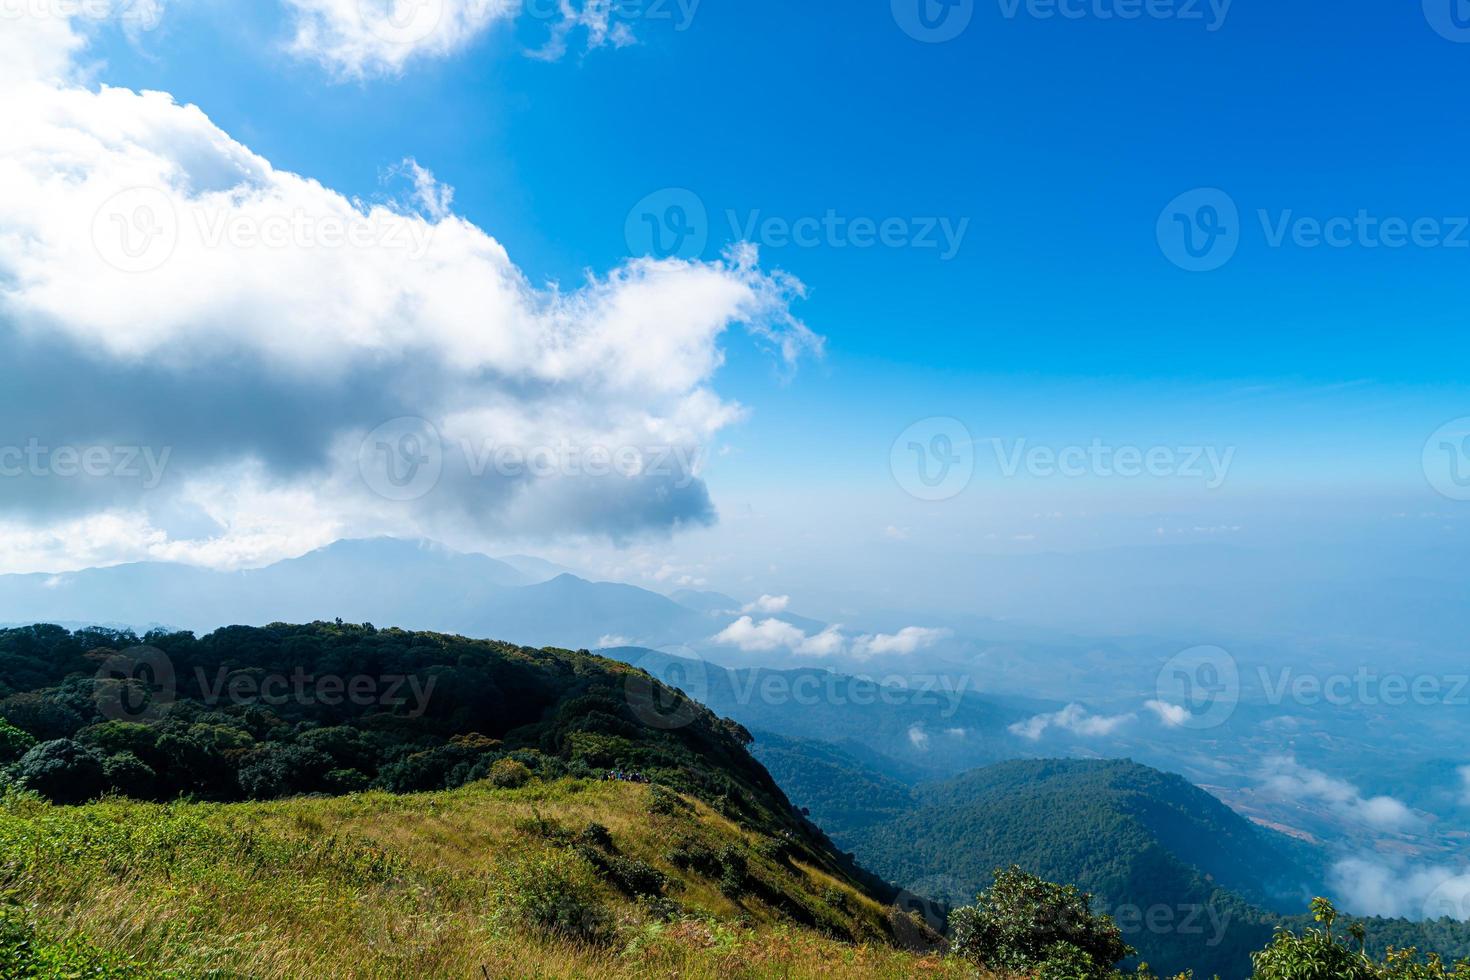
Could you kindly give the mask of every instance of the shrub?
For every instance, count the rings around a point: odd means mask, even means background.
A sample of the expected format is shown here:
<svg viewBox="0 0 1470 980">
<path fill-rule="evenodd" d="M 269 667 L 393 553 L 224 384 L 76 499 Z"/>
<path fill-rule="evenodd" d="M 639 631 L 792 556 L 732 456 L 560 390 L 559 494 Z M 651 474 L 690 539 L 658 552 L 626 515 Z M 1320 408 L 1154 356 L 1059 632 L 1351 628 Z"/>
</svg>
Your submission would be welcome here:
<svg viewBox="0 0 1470 980">
<path fill-rule="evenodd" d="M 581 864 L 568 852 L 552 852 L 514 864 L 496 890 L 494 918 L 498 924 L 509 925 L 550 936 L 599 945 L 609 942 L 613 934 L 610 915 L 596 897 Z"/>
<path fill-rule="evenodd" d="M 609 853 L 617 854 L 617 849 L 610 832 L 606 826 L 595 822 L 589 822 L 578 837 L 579 842 Z"/>
<path fill-rule="evenodd" d="M 682 870 L 692 870 L 706 877 L 713 877 L 719 874 L 721 870 L 720 862 L 715 852 L 701 842 L 686 840 L 677 845 L 666 854 L 666 860 Z"/>
<path fill-rule="evenodd" d="M 649 812 L 654 815 L 671 816 L 681 811 L 690 809 L 690 805 L 678 795 L 661 786 L 655 785 L 650 787 Z"/>
<path fill-rule="evenodd" d="M 102 758 L 89 748 L 71 740 L 61 739 L 37 744 L 27 751 L 15 765 L 13 775 L 25 786 L 59 803 L 80 803 L 100 795 L 107 786 Z"/>
<path fill-rule="evenodd" d="M 1253 955 L 1253 980 L 1442 980 L 1446 978 L 1470 977 L 1470 961 L 1462 961 L 1449 971 L 1434 953 L 1422 960 L 1415 949 L 1397 950 L 1390 948 L 1383 962 L 1375 962 L 1366 954 L 1366 933 L 1361 924 L 1354 923 L 1348 930 L 1356 949 L 1332 935 L 1338 912 L 1328 899 L 1317 898 L 1310 904 L 1314 919 L 1324 925 L 1321 929 L 1307 929 L 1301 936 L 1282 928 L 1266 949 Z"/>
<path fill-rule="evenodd" d="M 0 763 L 7 763 L 17 760 L 36 744 L 36 739 L 28 733 L 9 723 L 5 718 L 0 718 Z"/>
<path fill-rule="evenodd" d="M 748 863 L 745 855 L 734 845 L 727 845 L 719 851 L 717 857 L 721 870 L 718 884 L 721 892 L 732 900 L 740 898 L 745 892 L 748 884 Z"/>
<path fill-rule="evenodd" d="M 1051 884 L 1014 867 L 994 872 L 994 885 L 978 897 L 976 904 L 955 910 L 950 917 L 953 952 L 988 968 L 1018 972 L 1033 972 L 1046 964 L 1049 980 L 1103 980 L 1111 975 L 1113 965 L 1135 952 L 1121 939 L 1121 932 L 1109 916 L 1093 914 L 1090 896 L 1070 886 Z"/>
<path fill-rule="evenodd" d="M 325 777 L 325 786 L 330 792 L 342 794 L 356 793 L 361 792 L 369 788 L 371 781 L 368 776 L 353 767 L 344 769 L 335 769 L 328 772 Z"/>
<path fill-rule="evenodd" d="M 111 755 L 103 761 L 103 772 L 106 783 L 110 788 L 127 795 L 139 798 L 145 798 L 152 795 L 156 789 L 157 778 L 154 770 L 131 752 L 124 751 Z"/>
<path fill-rule="evenodd" d="M 257 799 L 269 799 L 319 790 L 325 785 L 325 777 L 331 765 L 331 757 L 318 750 L 300 745 L 267 744 L 251 752 L 239 770 L 238 779 L 240 787 L 251 797 Z"/>
<path fill-rule="evenodd" d="M 641 896 L 656 897 L 661 896 L 668 883 L 666 876 L 655 868 L 639 859 L 615 855 L 605 858 L 606 876 L 612 884 L 625 894 L 636 897 Z"/>
<path fill-rule="evenodd" d="M 530 769 L 523 763 L 511 758 L 502 758 L 492 764 L 489 771 L 489 780 L 493 786 L 499 788 L 512 789 L 525 785 L 533 777 Z"/>
</svg>

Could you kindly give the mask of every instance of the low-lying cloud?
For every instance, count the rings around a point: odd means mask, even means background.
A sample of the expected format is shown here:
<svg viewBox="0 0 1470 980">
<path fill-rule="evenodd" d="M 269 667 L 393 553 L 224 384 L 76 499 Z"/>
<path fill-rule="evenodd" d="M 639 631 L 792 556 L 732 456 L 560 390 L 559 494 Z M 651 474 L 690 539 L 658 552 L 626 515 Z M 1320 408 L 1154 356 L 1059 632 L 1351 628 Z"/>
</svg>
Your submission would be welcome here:
<svg viewBox="0 0 1470 980">
<path fill-rule="evenodd" d="M 883 656 L 907 656 L 935 645 L 951 635 L 949 630 L 907 626 L 894 634 L 863 634 L 849 637 L 840 626 L 829 626 L 817 633 L 809 634 L 799 627 L 778 618 L 770 617 L 758 622 L 751 615 L 743 615 L 710 639 L 717 645 L 736 647 L 742 651 L 767 653 L 781 651 L 805 657 L 828 658 L 846 656 L 861 661 Z"/>
<path fill-rule="evenodd" d="M 1092 714 L 1081 704 L 1073 703 L 1056 712 L 1038 714 L 1029 719 L 1012 724 L 1008 729 L 1011 733 L 1032 741 L 1038 741 L 1050 730 L 1064 731 L 1080 737 L 1099 737 L 1111 735 L 1124 726 L 1137 718 L 1133 713 L 1109 716 Z"/>
<path fill-rule="evenodd" d="M 1279 755 L 1266 758 L 1259 778 L 1266 789 L 1288 799 L 1316 802 L 1328 808 L 1334 815 L 1381 831 L 1410 832 L 1423 826 L 1423 817 L 1399 800 L 1386 795 L 1367 797 L 1353 784 L 1302 765 L 1292 755 Z"/>
</svg>

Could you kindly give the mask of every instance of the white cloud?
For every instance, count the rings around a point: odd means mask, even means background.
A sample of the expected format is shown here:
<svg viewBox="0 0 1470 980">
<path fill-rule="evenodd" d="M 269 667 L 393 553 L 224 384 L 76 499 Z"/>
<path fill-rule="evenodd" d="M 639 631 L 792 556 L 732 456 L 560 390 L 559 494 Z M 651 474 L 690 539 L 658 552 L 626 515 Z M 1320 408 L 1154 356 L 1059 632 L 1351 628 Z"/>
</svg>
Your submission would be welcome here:
<svg viewBox="0 0 1470 980">
<path fill-rule="evenodd" d="M 1461 921 L 1470 920 L 1470 875 L 1463 869 L 1435 866 L 1416 866 L 1399 859 L 1375 855 L 1340 860 L 1329 869 L 1328 883 L 1344 908 L 1354 914 L 1436 920 L 1445 917 Z"/>
<path fill-rule="evenodd" d="M 896 634 L 881 634 L 860 636 L 853 642 L 853 654 L 860 658 L 888 655 L 906 656 L 931 647 L 951 635 L 951 630 L 910 626 L 902 629 Z"/>
<path fill-rule="evenodd" d="M 637 42 L 627 22 L 614 20 L 613 15 L 619 9 L 614 0 L 581 0 L 580 8 L 573 0 L 556 0 L 560 18 L 551 25 L 550 37 L 542 48 L 527 53 L 541 60 L 558 60 L 566 53 L 568 37 L 578 28 L 586 29 L 587 50 L 609 46 L 622 49 Z"/>
<path fill-rule="evenodd" d="M 1280 755 L 1266 758 L 1259 777 L 1266 788 L 1288 799 L 1321 802 L 1338 816 L 1384 831 L 1407 832 L 1422 827 L 1423 819 L 1403 802 L 1388 796 L 1365 797 L 1357 787 L 1348 782 L 1299 764 L 1293 756 Z"/>
<path fill-rule="evenodd" d="M 708 522 L 714 513 L 699 475 L 700 450 L 744 411 L 712 390 L 728 331 L 737 324 L 791 362 L 821 344 L 788 310 L 801 284 L 760 270 L 754 248 L 737 248 L 717 263 L 635 260 L 569 288 L 531 283 L 492 235 L 451 212 L 452 192 L 412 159 L 395 169 L 410 184 L 407 200 L 360 201 L 275 166 L 166 93 L 82 87 L 71 78 L 84 36 L 65 19 L 21 18 L 0 33 L 0 76 L 9 84 L 0 108 L 0 343 L 13 379 L 0 394 L 0 416 L 27 421 L 17 432 L 49 445 L 148 446 L 172 451 L 165 484 L 146 491 L 124 481 L 7 480 L 0 490 L 0 527 L 53 572 L 94 562 L 171 556 L 225 566 L 285 558 L 337 536 L 391 534 L 458 540 L 511 528 L 531 534 L 631 534 Z M 430 492 L 402 500 L 373 490 L 363 466 L 374 428 L 401 415 L 428 419 L 443 468 Z M 508 476 L 486 467 L 493 449 L 508 448 L 672 449 L 687 465 L 599 477 L 583 471 Z M 456 31 L 484 16 L 486 4 L 446 6 Z M 302 6 L 328 21 L 345 15 L 347 4 L 326 1 Z M 195 524 L 211 529 L 202 536 L 177 530 Z"/>
<path fill-rule="evenodd" d="M 763 595 L 756 600 L 747 604 L 740 611 L 744 613 L 758 613 L 768 615 L 778 614 L 787 610 L 791 601 L 790 597 L 785 595 L 778 596 L 768 595 Z"/>
<path fill-rule="evenodd" d="M 1010 725 L 1008 730 L 1013 734 L 1035 741 L 1039 740 L 1048 730 L 1054 728 L 1085 737 L 1107 736 L 1135 719 L 1135 715 L 1102 716 L 1092 714 L 1082 705 L 1074 703 L 1056 712 L 1039 714 L 1027 720 Z"/>
<path fill-rule="evenodd" d="M 345 77 L 400 73 L 411 60 L 448 56 L 461 50 L 487 30 L 492 23 L 514 19 L 521 6 L 516 0 L 284 0 L 294 13 L 294 33 L 288 48 L 296 55 L 316 60 Z"/>
<path fill-rule="evenodd" d="M 524 12 L 545 23 L 548 33 L 545 45 L 525 53 L 538 60 L 555 61 L 566 55 L 572 34 L 582 32 L 586 50 L 627 47 L 637 42 L 624 9 L 612 0 L 539 0 L 529 5 L 517 0 L 283 0 L 292 13 L 291 36 L 286 48 L 298 57 L 317 61 L 339 78 L 350 79 L 401 74 L 412 62 L 453 56 L 463 51 L 497 24 L 509 24 Z M 687 23 L 693 9 L 680 9 L 677 15 Z"/>
<path fill-rule="evenodd" d="M 819 633 L 807 636 L 792 651 L 803 656 L 826 658 L 840 656 L 846 648 L 846 640 L 839 626 L 829 626 Z"/>
<path fill-rule="evenodd" d="M 1158 718 L 1161 723 L 1167 727 L 1179 727 L 1185 724 L 1191 717 L 1190 713 L 1185 707 L 1158 700 L 1150 700 L 1145 703 L 1145 708 L 1153 712 Z"/>
<path fill-rule="evenodd" d="M 743 616 L 713 637 L 713 642 L 736 647 L 745 652 L 768 652 L 785 649 L 794 649 L 806 640 L 806 635 L 799 627 L 771 617 L 757 624 L 751 616 Z"/>
<path fill-rule="evenodd" d="M 929 747 L 930 743 L 930 737 L 920 724 L 916 723 L 908 729 L 908 737 L 912 745 L 916 748 L 922 751 L 926 751 Z"/>
<path fill-rule="evenodd" d="M 633 646 L 635 641 L 621 635 L 610 634 L 601 636 L 596 644 L 599 649 L 606 649 Z"/>
<path fill-rule="evenodd" d="M 797 655 L 824 658 L 847 655 L 862 661 L 880 655 L 908 655 L 928 646 L 951 634 L 948 630 L 907 627 L 892 635 L 864 635 L 849 639 L 838 625 L 828 626 L 818 633 L 810 635 L 797 626 L 775 618 L 768 618 L 758 623 L 749 615 L 744 615 L 712 638 L 712 642 L 736 647 L 746 652 L 769 652 L 784 650 Z M 750 609 L 774 597 L 765 597 L 745 608 Z M 785 596 L 770 604 L 784 606 Z"/>
<path fill-rule="evenodd" d="M 908 541 L 911 537 L 911 529 L 905 527 L 901 528 L 893 525 L 889 525 L 884 530 L 884 536 L 892 540 L 901 541 Z"/>
</svg>

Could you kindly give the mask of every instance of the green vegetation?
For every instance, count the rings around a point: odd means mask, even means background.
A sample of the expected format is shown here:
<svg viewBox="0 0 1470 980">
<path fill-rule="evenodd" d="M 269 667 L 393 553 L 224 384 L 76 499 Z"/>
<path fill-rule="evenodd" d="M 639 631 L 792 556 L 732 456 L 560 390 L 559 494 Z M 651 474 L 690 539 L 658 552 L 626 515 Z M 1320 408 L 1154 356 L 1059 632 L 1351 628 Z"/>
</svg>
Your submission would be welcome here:
<svg viewBox="0 0 1470 980">
<path fill-rule="evenodd" d="M 764 838 L 688 796 L 668 815 L 651 814 L 652 787 L 623 782 L 565 779 L 502 790 L 485 780 L 452 791 L 407 795 L 383 793 L 244 803 L 151 803 L 114 798 L 66 808 L 12 790 L 0 803 L 0 977 L 347 978 L 584 977 L 588 978 L 965 977 L 974 975 L 958 959 L 910 954 L 891 945 L 892 912 L 853 884 L 804 860 L 772 861 Z M 745 884 L 733 898 L 723 876 L 738 859 Z M 714 854 L 714 864 L 682 864 L 675 854 Z"/>
<path fill-rule="evenodd" d="M 813 817 L 862 863 L 890 879 L 951 906 L 968 901 L 987 884 L 994 869 L 1016 866 L 1049 881 L 1069 882 L 1093 895 L 1097 910 L 1110 913 L 1140 958 L 1170 973 L 1193 969 L 1198 976 L 1238 980 L 1250 974 L 1252 953 L 1269 943 L 1278 927 L 1302 928 L 1312 921 L 1288 914 L 1300 908 L 1305 896 L 1321 890 L 1320 860 L 1302 844 L 1250 824 L 1216 799 L 1181 778 L 1126 761 L 1028 760 L 1001 763 L 940 783 L 911 786 L 871 767 L 846 748 L 760 734 L 755 750 L 798 804 L 811 807 Z M 1383 957 L 1390 946 L 1436 950 L 1447 958 L 1470 955 L 1470 926 L 1446 919 L 1435 922 L 1368 919 L 1369 953 Z"/>
<path fill-rule="evenodd" d="M 79 803 L 109 792 L 160 802 L 184 796 L 212 801 L 268 800 L 313 793 L 348 793 L 372 788 L 402 793 L 450 789 L 485 778 L 510 789 L 532 778 L 594 777 L 616 769 L 701 799 L 764 833 L 787 832 L 811 860 L 830 861 L 829 842 L 795 811 L 767 772 L 747 754 L 748 732 L 624 664 L 580 652 L 530 649 L 491 641 L 336 623 L 222 629 L 206 636 L 158 632 L 140 638 L 129 633 L 40 626 L 0 631 L 0 759 L 6 777 L 57 802 Z"/>
<path fill-rule="evenodd" d="M 1091 897 L 1073 887 L 1052 884 L 1013 868 L 994 872 L 994 886 L 979 895 L 976 905 L 957 909 L 949 916 L 953 950 L 978 964 L 1016 974 L 1031 973 L 1046 979 L 1106 980 L 1119 975 L 1112 967 L 1134 953 L 1111 918 L 1093 912 Z"/>
<path fill-rule="evenodd" d="M 1470 977 L 1470 960 L 1463 960 L 1449 968 L 1436 953 L 1421 957 L 1415 948 L 1389 948 L 1379 959 L 1369 953 L 1366 928 L 1362 922 L 1351 923 L 1347 930 L 1352 945 L 1332 933 L 1338 914 L 1330 901 L 1319 897 L 1312 902 L 1312 917 L 1322 928 L 1307 927 L 1300 934 L 1286 928 L 1280 929 L 1267 949 L 1253 955 L 1253 980 L 1439 980 Z"/>
</svg>

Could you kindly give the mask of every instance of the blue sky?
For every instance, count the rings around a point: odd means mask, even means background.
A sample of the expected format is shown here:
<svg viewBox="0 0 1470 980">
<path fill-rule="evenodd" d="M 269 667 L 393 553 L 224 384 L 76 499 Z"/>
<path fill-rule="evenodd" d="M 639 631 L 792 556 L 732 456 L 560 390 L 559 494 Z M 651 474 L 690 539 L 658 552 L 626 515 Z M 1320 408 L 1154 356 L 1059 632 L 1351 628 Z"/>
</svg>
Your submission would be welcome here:
<svg viewBox="0 0 1470 980">
<path fill-rule="evenodd" d="M 750 412 L 709 443 L 708 486 L 718 512 L 766 511 L 796 524 L 829 507 L 850 513 L 853 526 L 903 530 L 912 506 L 889 473 L 890 444 L 912 421 L 939 416 L 961 419 L 983 450 L 991 438 L 1062 447 L 1102 439 L 1114 445 L 1237 447 L 1232 478 L 1220 495 L 1089 479 L 981 484 L 942 506 L 946 533 L 1057 497 L 1116 528 L 1052 541 L 1057 548 L 1128 540 L 1133 513 L 1156 514 L 1160 495 L 1205 526 L 1229 509 L 1231 526 L 1291 524 L 1282 500 L 1315 502 L 1324 513 L 1390 500 L 1374 513 L 1418 508 L 1464 516 L 1427 484 L 1419 456 L 1441 424 L 1468 415 L 1463 287 L 1470 264 L 1470 207 L 1461 176 L 1470 110 L 1456 94 L 1470 69 L 1470 45 L 1441 36 L 1420 6 L 1157 3 L 1163 17 L 1111 18 L 1128 0 L 1062 4 L 1079 17 L 1043 16 L 1043 3 L 975 2 L 967 29 L 944 43 L 921 43 L 903 30 L 899 4 L 669 3 L 644 16 L 630 3 L 612 9 L 637 43 L 591 47 L 578 29 L 558 60 L 527 56 L 546 42 L 556 18 L 526 14 L 494 23 L 452 52 L 354 78 L 286 50 L 290 12 L 284 5 L 170 0 L 155 31 L 100 33 L 88 54 L 106 61 L 95 77 L 112 85 L 167 91 L 275 165 L 367 201 L 395 193 L 384 172 L 411 157 L 454 191 L 453 210 L 497 239 L 530 282 L 571 288 L 628 260 L 639 201 L 674 187 L 692 192 L 703 210 L 709 262 L 753 219 L 895 222 L 897 238 L 931 232 L 941 247 L 794 247 L 757 232 L 763 269 L 789 272 L 809 290 L 790 310 L 825 340 L 825 354 L 786 365 L 762 344 L 728 333 L 712 388 Z M 1188 272 L 1171 262 L 1159 240 L 1160 214 L 1175 197 L 1203 187 L 1221 190 L 1236 209 L 1234 257 L 1213 272 Z M 1309 247 L 1269 239 L 1287 217 L 1326 220 L 1358 215 L 1423 221 L 1461 247 Z M 1004 539 L 1034 540 L 1021 519 Z M 943 230 L 964 231 L 947 257 Z"/>
<path fill-rule="evenodd" d="M 1367 381 L 1386 389 L 1423 385 L 1424 400 L 1387 395 L 1388 409 L 1437 423 L 1458 414 L 1466 344 L 1460 295 L 1469 250 L 1270 249 L 1254 212 L 1438 217 L 1470 212 L 1456 163 L 1466 151 L 1465 102 L 1452 96 L 1470 68 L 1470 47 L 1441 39 L 1415 7 L 1351 4 L 1333 9 L 1236 2 L 1217 31 L 1205 21 L 1004 18 L 999 4 L 979 4 L 969 29 L 948 44 L 920 44 L 899 30 L 887 3 L 856 4 L 837 16 L 823 4 L 699 3 L 689 21 L 670 3 L 667 20 L 627 18 L 640 43 L 624 50 L 577 51 L 552 64 L 521 56 L 547 32 L 534 18 L 494 28 L 457 57 L 416 65 L 401 77 L 328 84 L 319 68 L 275 51 L 280 16 L 268 3 L 245 15 L 216 3 L 178 4 L 157 36 L 109 50 L 108 80 L 162 88 L 204 107 L 220 125 L 275 162 L 350 193 L 373 195 L 383 167 L 411 155 L 456 189 L 456 208 L 498 237 L 530 276 L 571 281 L 624 258 L 627 211 L 646 194 L 671 186 L 694 189 L 711 212 L 711 256 L 731 234 L 726 212 L 791 220 L 809 216 L 946 218 L 970 222 L 958 256 L 943 262 L 935 249 L 765 248 L 765 261 L 791 271 L 812 289 L 799 313 L 830 342 L 828 359 L 787 392 L 771 393 L 769 362 L 736 348 L 724 384 L 782 431 L 790 411 L 808 418 L 822 406 L 897 417 L 986 405 L 980 392 L 1071 388 L 1061 402 L 1098 413 L 1097 383 L 1119 383 L 1124 404 L 1166 404 L 1168 388 L 1269 382 L 1291 388 Z M 1235 260 L 1215 274 L 1186 274 L 1163 259 L 1153 229 L 1162 206 L 1193 187 L 1222 187 L 1240 203 L 1248 233 Z M 1242 422 L 1268 437 L 1282 430 L 1279 403 Z M 1051 389 L 1039 411 L 1059 405 Z"/>
</svg>

